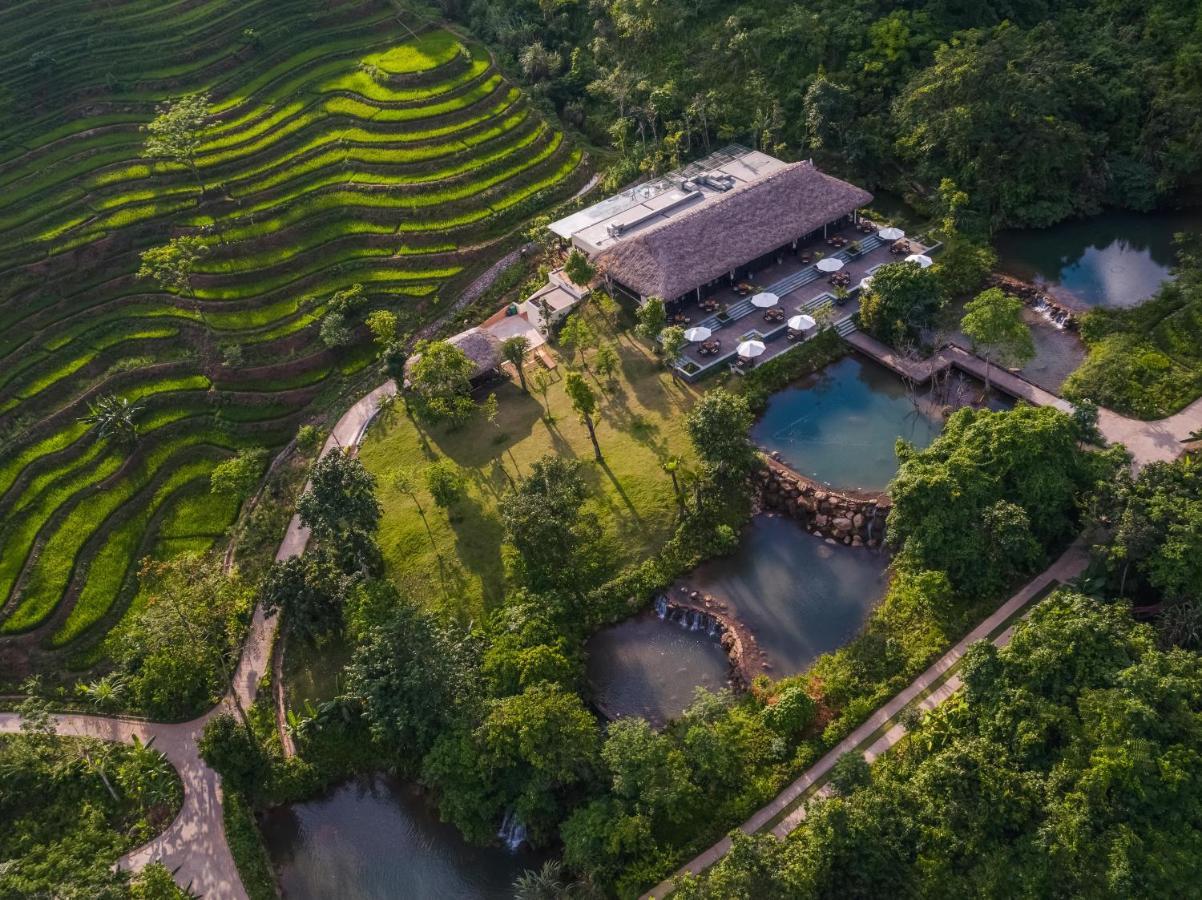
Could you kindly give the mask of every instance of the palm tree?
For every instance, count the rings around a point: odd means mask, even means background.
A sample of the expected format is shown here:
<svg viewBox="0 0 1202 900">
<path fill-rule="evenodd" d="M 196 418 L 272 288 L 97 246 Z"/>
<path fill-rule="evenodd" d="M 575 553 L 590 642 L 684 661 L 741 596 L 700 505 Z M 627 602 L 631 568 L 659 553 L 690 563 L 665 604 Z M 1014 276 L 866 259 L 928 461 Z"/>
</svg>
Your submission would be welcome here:
<svg viewBox="0 0 1202 900">
<path fill-rule="evenodd" d="M 589 880 L 574 881 L 566 876 L 562 862 L 558 860 L 547 860 L 539 870 L 527 870 L 515 880 L 513 887 L 515 900 L 590 900 L 599 899 L 602 895 Z"/>
<path fill-rule="evenodd" d="M 92 705 L 100 711 L 108 711 L 120 705 L 124 697 L 126 686 L 126 680 L 120 673 L 112 672 L 91 682 L 78 685 L 76 691 Z"/>
<path fill-rule="evenodd" d="M 88 401 L 89 414 L 79 420 L 89 424 L 100 439 L 112 439 L 115 443 L 128 449 L 136 443 L 138 435 L 135 418 L 142 408 L 131 404 L 128 399 L 109 394 L 100 396 L 95 402 Z"/>
<path fill-rule="evenodd" d="M 681 462 L 680 458 L 676 456 L 672 456 L 662 462 L 662 467 L 664 471 L 670 475 L 680 515 L 683 515 L 685 511 L 684 499 L 679 480 L 678 473 L 681 468 Z"/>
<path fill-rule="evenodd" d="M 523 365 L 525 355 L 529 348 L 529 341 L 525 336 L 518 335 L 507 339 L 501 345 L 501 352 L 504 359 L 512 364 L 517 371 L 522 390 L 528 392 Z"/>
</svg>

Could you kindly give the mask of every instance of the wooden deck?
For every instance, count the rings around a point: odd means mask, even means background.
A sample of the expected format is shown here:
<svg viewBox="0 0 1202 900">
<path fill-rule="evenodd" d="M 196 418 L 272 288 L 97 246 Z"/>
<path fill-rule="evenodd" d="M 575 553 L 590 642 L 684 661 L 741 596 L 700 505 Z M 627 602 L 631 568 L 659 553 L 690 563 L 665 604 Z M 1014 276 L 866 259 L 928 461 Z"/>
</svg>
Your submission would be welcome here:
<svg viewBox="0 0 1202 900">
<path fill-rule="evenodd" d="M 984 360 L 956 345 L 949 345 L 927 359 L 915 360 L 901 356 L 888 346 L 863 332 L 856 331 L 845 335 L 845 340 L 858 351 L 870 357 L 903 377 L 920 384 L 927 382 L 933 376 L 954 367 L 984 381 L 987 373 L 990 385 L 1011 396 L 1037 406 L 1050 406 L 1069 413 L 1073 411 L 1072 404 L 1058 396 L 997 365 L 988 365 Z"/>
</svg>

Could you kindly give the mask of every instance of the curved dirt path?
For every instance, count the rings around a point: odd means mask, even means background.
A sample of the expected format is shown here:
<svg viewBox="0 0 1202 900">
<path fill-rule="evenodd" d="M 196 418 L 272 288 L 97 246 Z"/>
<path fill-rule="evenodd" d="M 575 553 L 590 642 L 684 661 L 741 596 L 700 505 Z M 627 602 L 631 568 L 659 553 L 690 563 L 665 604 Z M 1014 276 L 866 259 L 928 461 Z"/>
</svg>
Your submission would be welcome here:
<svg viewBox="0 0 1202 900">
<path fill-rule="evenodd" d="M 216 900 L 246 900 L 247 896 L 225 838 L 220 777 L 198 756 L 197 743 L 208 720 L 221 711 L 233 711 L 235 694 L 243 706 L 250 706 L 271 664 L 271 650 L 276 628 L 275 620 L 266 618 L 261 607 L 256 607 L 229 693 L 217 706 L 198 718 L 184 723 L 159 723 L 123 718 L 68 714 L 53 716 L 60 734 L 131 743 L 135 736 L 163 753 L 179 773 L 185 792 L 180 812 L 163 834 L 117 860 L 119 867 L 135 871 L 156 860 L 173 872 L 177 882 L 205 898 Z M 358 400 L 336 423 L 322 451 L 323 455 L 336 447 L 357 447 L 379 407 L 380 398 L 396 393 L 395 383 L 390 380 Z M 304 553 L 310 534 L 293 515 L 275 558 L 281 560 Z M 21 718 L 15 713 L 0 713 L 0 733 L 18 732 Z"/>
</svg>

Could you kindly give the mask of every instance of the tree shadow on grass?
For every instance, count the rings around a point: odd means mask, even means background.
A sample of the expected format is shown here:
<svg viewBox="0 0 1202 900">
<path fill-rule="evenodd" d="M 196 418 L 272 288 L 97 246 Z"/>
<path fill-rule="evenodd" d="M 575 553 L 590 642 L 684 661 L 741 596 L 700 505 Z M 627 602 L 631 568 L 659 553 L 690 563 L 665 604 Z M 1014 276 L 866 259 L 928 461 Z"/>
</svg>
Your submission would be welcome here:
<svg viewBox="0 0 1202 900">
<path fill-rule="evenodd" d="M 491 608 L 501 601 L 504 590 L 504 569 L 501 552 L 504 530 L 500 519 L 471 497 L 459 501 L 454 505 L 449 521 L 456 538 L 455 547 L 455 559 L 467 572 L 479 578 L 483 587 L 485 606 Z"/>
<path fill-rule="evenodd" d="M 618 348 L 623 377 L 630 386 L 641 406 L 665 416 L 682 415 L 696 392 L 685 383 L 668 375 L 661 362 L 632 334 L 627 333 L 619 336 Z"/>
<path fill-rule="evenodd" d="M 485 468 L 501 453 L 530 436 L 543 415 L 543 407 L 534 397 L 509 384 L 503 384 L 497 389 L 498 401 L 498 415 L 495 426 L 486 421 L 483 415 L 478 413 L 457 430 L 441 426 L 430 430 L 429 437 L 436 455 L 444 455 L 462 466 L 478 469 Z M 504 440 L 497 441 L 499 435 L 504 435 Z"/>
</svg>

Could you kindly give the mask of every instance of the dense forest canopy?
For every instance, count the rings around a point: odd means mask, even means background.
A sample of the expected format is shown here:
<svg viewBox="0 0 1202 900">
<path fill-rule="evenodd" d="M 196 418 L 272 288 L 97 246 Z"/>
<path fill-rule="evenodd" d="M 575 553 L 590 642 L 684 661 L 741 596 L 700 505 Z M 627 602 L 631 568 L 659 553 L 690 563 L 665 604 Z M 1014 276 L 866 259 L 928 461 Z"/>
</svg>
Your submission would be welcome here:
<svg viewBox="0 0 1202 900">
<path fill-rule="evenodd" d="M 1150 897 L 1172 895 L 1198 878 L 1200 709 L 1202 685 L 1195 655 L 1182 650 L 1158 651 L 1151 629 L 1134 623 L 1127 611 L 1065 590 L 1039 605 L 1005 650 L 981 642 L 966 655 L 962 671 L 967 687 L 963 696 L 931 713 L 909 741 L 873 768 L 871 784 L 819 805 L 802 827 L 783 843 L 770 836 L 743 839 L 704 883 L 689 884 L 679 896 L 690 898 L 773 898 L 913 896 Z"/>
<path fill-rule="evenodd" d="M 774 0 L 733 4 L 719 0 L 437 0 L 441 12 L 466 24 L 505 53 L 538 93 L 598 143 L 612 144 L 622 158 L 609 177 L 618 184 L 645 170 L 661 169 L 716 142 L 737 140 L 792 158 L 809 157 L 872 188 L 887 187 L 928 199 L 949 178 L 973 199 L 966 216 L 989 228 L 1047 224 L 1108 205 L 1142 209 L 1196 200 L 1202 159 L 1202 18 L 1191 0 L 1079 0 L 1063 3 L 1013 2 Z"/>
</svg>

